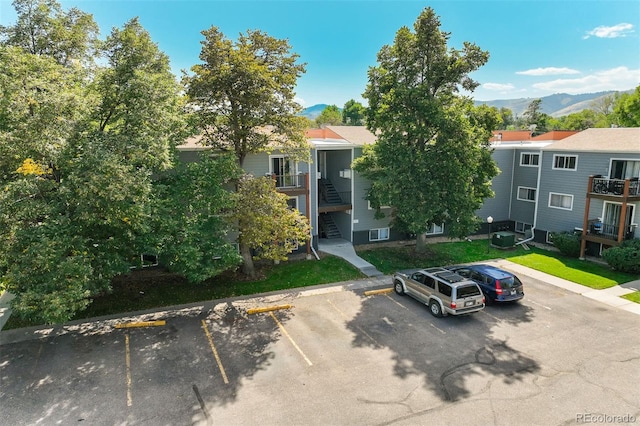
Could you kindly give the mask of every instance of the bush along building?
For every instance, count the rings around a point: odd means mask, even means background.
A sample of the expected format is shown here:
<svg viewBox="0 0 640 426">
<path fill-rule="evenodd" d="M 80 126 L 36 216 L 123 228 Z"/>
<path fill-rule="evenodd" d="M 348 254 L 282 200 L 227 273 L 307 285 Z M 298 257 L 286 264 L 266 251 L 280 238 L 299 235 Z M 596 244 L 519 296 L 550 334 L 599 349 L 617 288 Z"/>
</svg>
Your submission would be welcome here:
<svg viewBox="0 0 640 426">
<path fill-rule="evenodd" d="M 492 140 L 493 157 L 502 172 L 491 181 L 496 197 L 486 200 L 476 214 L 485 221 L 478 234 L 494 231 L 509 231 L 515 233 L 519 242 L 552 243 L 552 233 L 575 232 L 581 237 L 581 255 L 599 255 L 604 248 L 618 245 L 626 239 L 640 238 L 637 221 L 640 204 L 640 128 L 612 128 L 607 129 L 590 129 L 580 132 L 551 132 L 533 137 L 526 131 L 496 131 Z M 378 218 L 366 199 L 370 183 L 351 168 L 352 161 L 362 154 L 363 146 L 376 143 L 374 135 L 363 126 L 328 126 L 321 129 L 309 129 L 306 136 L 311 150 L 311 164 L 294 161 L 275 147 L 271 153 L 256 154 L 245 159 L 244 170 L 256 176 L 269 175 L 275 179 L 278 190 L 290 196 L 290 205 L 309 218 L 312 228 L 310 240 L 315 250 L 323 239 L 341 239 L 357 245 L 409 239 L 409 236 L 390 227 L 391 206 L 381 208 L 386 217 Z M 195 161 L 199 150 L 204 149 L 192 140 L 177 148 L 183 161 Z M 424 230 L 428 237 L 447 236 L 445 223 L 431 226 Z"/>
</svg>

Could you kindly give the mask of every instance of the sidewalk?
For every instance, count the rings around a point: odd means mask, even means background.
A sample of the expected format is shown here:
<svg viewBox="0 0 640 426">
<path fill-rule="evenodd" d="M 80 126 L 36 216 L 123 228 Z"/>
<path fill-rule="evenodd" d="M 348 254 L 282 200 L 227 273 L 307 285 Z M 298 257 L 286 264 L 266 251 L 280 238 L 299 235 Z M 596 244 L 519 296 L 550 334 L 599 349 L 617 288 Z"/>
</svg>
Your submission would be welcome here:
<svg viewBox="0 0 640 426">
<path fill-rule="evenodd" d="M 2 330 L 10 315 L 10 302 L 14 296 L 4 291 L 0 296 L 0 330 Z"/>
</svg>

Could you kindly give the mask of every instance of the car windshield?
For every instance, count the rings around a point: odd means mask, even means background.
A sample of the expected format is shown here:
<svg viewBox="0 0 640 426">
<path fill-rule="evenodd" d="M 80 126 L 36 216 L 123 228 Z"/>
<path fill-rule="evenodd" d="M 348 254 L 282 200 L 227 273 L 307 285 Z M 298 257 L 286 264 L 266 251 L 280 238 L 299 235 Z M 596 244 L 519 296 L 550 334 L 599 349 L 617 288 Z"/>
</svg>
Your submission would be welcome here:
<svg viewBox="0 0 640 426">
<path fill-rule="evenodd" d="M 475 285 L 466 285 L 468 286 L 464 286 L 458 287 L 457 292 L 459 298 L 463 298 L 475 296 L 479 296 L 480 292 L 479 288 Z"/>
</svg>

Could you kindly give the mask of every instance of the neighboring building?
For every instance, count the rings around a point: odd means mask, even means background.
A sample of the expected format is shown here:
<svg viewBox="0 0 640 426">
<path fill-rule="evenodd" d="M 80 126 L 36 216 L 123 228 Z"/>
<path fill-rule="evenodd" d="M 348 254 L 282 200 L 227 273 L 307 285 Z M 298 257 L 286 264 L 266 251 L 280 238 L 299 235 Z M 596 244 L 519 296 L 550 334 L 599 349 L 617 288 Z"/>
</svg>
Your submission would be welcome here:
<svg viewBox="0 0 640 426">
<path fill-rule="evenodd" d="M 502 172 L 491 181 L 495 197 L 487 200 L 477 214 L 482 218 L 493 217 L 492 230 L 510 230 L 521 234 L 521 239 L 548 243 L 552 232 L 583 231 L 583 249 L 589 254 L 599 254 L 603 246 L 617 245 L 623 238 L 640 238 L 636 222 L 637 212 L 640 207 L 640 128 L 592 129 L 581 132 L 554 131 L 534 137 L 527 131 L 496 131 L 492 140 L 493 156 Z M 366 198 L 370 183 L 351 168 L 352 161 L 362 155 L 363 147 L 375 143 L 376 137 L 363 126 L 328 126 L 322 129 L 309 129 L 307 135 L 311 152 L 311 164 L 296 162 L 277 150 L 269 154 L 265 153 L 247 156 L 243 168 L 256 176 L 269 175 L 273 177 L 279 190 L 290 197 L 290 204 L 309 218 L 312 228 L 311 242 L 315 248 L 322 238 L 342 238 L 356 245 L 406 239 L 407 235 L 389 227 L 391 208 L 382 208 L 385 218 L 377 219 Z M 195 161 L 201 147 L 193 138 L 179 148 L 182 160 Z M 431 236 L 446 235 L 446 223 L 425 230 Z M 489 227 L 486 223 L 478 232 L 486 233 Z"/>
</svg>

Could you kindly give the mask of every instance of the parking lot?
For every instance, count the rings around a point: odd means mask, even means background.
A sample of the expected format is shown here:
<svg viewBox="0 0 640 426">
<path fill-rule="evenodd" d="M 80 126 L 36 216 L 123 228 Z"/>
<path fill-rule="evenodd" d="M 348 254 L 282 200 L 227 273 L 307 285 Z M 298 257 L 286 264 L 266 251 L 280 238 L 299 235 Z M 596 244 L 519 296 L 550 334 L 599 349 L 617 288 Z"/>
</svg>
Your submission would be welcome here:
<svg viewBox="0 0 640 426">
<path fill-rule="evenodd" d="M 135 320 L 165 319 L 164 325 L 116 329 L 113 325 L 129 319 L 75 325 L 42 338 L 19 339 L 0 345 L 0 415 L 4 423 L 17 425 L 46 424 L 170 425 L 197 424 L 401 424 L 576 424 L 588 413 L 640 419 L 640 317 L 522 275 L 526 296 L 519 304 L 492 306 L 470 316 L 435 318 L 416 300 L 387 292 L 369 294 L 368 290 L 390 287 L 390 281 L 337 286 L 252 298 L 223 301 L 140 317 Z M 251 309 L 264 307 L 274 309 L 253 313 Z"/>
</svg>

